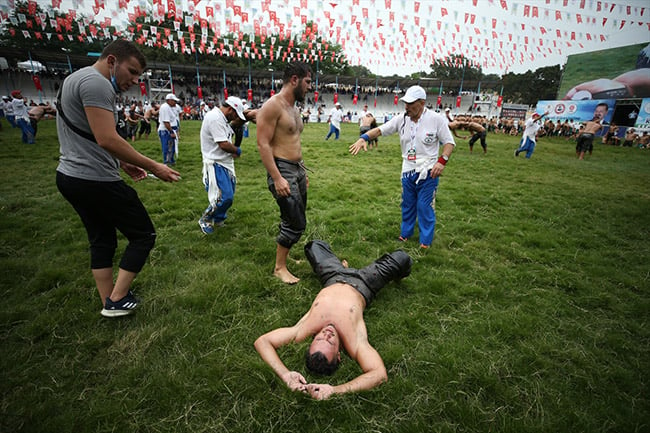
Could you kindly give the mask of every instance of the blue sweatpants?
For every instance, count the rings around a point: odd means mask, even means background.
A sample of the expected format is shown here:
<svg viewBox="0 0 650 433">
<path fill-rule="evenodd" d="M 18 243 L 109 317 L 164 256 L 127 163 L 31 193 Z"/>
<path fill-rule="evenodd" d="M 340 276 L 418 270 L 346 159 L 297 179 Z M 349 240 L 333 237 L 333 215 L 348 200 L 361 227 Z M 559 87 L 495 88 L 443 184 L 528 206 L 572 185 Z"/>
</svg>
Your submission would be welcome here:
<svg viewBox="0 0 650 433">
<path fill-rule="evenodd" d="M 527 152 L 526 153 L 526 158 L 530 159 L 534 151 L 536 143 L 528 137 L 525 138 L 527 139 L 522 139 L 520 143 L 520 147 L 517 149 L 517 153 Z"/>
<path fill-rule="evenodd" d="M 163 164 L 175 164 L 175 152 L 176 138 L 172 138 L 170 132 L 166 130 L 159 130 L 158 133 L 161 142 L 163 159 Z"/>
<path fill-rule="evenodd" d="M 204 212 L 203 219 L 217 223 L 223 222 L 227 217 L 227 212 L 233 203 L 236 186 L 236 177 L 227 169 L 217 163 L 213 163 L 212 168 L 214 170 L 217 186 L 219 190 L 219 197 L 214 205 L 210 204 Z M 209 189 L 209 179 L 204 179 L 204 184 L 207 192 Z"/>
<path fill-rule="evenodd" d="M 330 128 L 328 133 L 326 137 L 326 141 L 333 133 L 335 135 L 335 139 L 338 140 L 339 138 L 339 133 L 340 133 L 339 129 L 334 126 L 334 125 L 330 123 Z"/>
<path fill-rule="evenodd" d="M 433 242 L 436 217 L 433 207 L 433 203 L 439 182 L 439 178 L 431 178 L 429 173 L 425 179 L 416 184 L 419 174 L 415 172 L 411 174 L 402 174 L 402 198 L 401 209 L 402 213 L 401 234 L 402 238 L 408 238 L 412 236 L 414 232 L 416 220 L 417 219 L 419 230 L 419 239 L 421 244 L 428 246 Z"/>
<path fill-rule="evenodd" d="M 35 134 L 33 129 L 29 121 L 22 118 L 18 118 L 20 119 L 16 119 L 16 123 L 22 132 L 22 142 L 28 144 L 35 144 Z"/>
</svg>

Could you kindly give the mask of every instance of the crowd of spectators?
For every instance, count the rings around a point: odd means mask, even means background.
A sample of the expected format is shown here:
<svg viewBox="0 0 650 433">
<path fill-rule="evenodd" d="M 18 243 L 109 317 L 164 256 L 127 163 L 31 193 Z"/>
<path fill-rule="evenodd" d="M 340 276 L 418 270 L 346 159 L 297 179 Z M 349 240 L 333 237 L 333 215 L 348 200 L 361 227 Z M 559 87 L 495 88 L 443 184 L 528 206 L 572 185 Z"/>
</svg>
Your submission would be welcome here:
<svg viewBox="0 0 650 433">
<path fill-rule="evenodd" d="M 258 108 L 282 86 L 281 78 L 229 76 L 217 75 L 199 75 L 202 97 L 200 99 L 196 74 L 178 73 L 170 79 L 168 71 L 157 71 L 149 77 L 148 86 L 170 89 L 172 84 L 182 102 L 183 110 L 183 119 L 202 120 L 204 113 L 220 104 L 225 94 L 241 98 L 250 108 Z M 319 100 L 312 91 L 300 108 L 304 122 L 327 122 L 327 114 L 336 93 L 338 100 L 348 109 L 344 109 L 343 122 L 357 123 L 362 106 L 373 106 L 374 100 L 387 101 L 396 93 L 394 88 L 344 84 L 322 83 L 317 88 Z M 483 126 L 490 132 L 498 134 L 519 135 L 523 132 L 523 119 L 480 114 L 480 105 L 470 104 L 465 113 L 456 114 Z M 151 97 L 134 93 L 118 97 L 120 112 L 128 128 L 130 138 L 137 138 L 138 125 L 144 112 L 154 103 L 161 103 L 156 96 Z M 602 137 L 603 145 L 648 147 L 648 132 L 636 131 L 632 128 L 624 128 L 624 133 L 616 124 L 607 126 Z M 547 119 L 539 133 L 539 137 L 561 137 L 574 141 L 580 133 L 582 123 L 577 121 Z M 66 74 L 64 70 L 39 72 L 42 83 L 47 83 L 45 93 L 48 97 L 37 103 L 32 96 L 25 101 L 29 107 L 44 106 L 52 103 Z M 386 122 L 401 111 L 398 105 L 392 109 L 385 107 L 374 115 L 380 123 Z M 6 72 L 21 82 L 31 81 L 31 73 L 14 69 Z M 446 109 L 455 110 L 454 104 L 447 102 L 431 108 L 443 113 Z M 441 96 L 448 102 L 450 97 L 446 91 Z M 490 96 L 478 95 L 483 100 Z"/>
</svg>

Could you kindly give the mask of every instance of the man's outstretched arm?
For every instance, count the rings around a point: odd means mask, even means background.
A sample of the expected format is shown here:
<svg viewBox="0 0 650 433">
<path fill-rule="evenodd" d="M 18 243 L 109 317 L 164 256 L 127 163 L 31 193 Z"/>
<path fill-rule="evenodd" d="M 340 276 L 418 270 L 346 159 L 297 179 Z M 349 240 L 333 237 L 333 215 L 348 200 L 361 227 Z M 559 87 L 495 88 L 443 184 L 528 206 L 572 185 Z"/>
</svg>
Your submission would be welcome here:
<svg viewBox="0 0 650 433">
<path fill-rule="evenodd" d="M 340 385 L 334 386 L 327 384 L 307 384 L 306 389 L 313 398 L 323 400 L 328 398 L 334 394 L 339 394 L 362 391 L 371 389 L 387 381 L 387 374 L 385 366 L 380 355 L 368 342 L 360 346 L 357 352 L 356 360 L 364 372 L 363 374 L 348 382 Z"/>
<path fill-rule="evenodd" d="M 255 341 L 254 346 L 262 358 L 285 383 L 292 391 L 306 391 L 306 380 L 299 372 L 291 371 L 286 367 L 276 352 L 278 348 L 294 341 L 297 333 L 297 325 L 289 328 L 278 328 L 263 335 Z"/>
</svg>

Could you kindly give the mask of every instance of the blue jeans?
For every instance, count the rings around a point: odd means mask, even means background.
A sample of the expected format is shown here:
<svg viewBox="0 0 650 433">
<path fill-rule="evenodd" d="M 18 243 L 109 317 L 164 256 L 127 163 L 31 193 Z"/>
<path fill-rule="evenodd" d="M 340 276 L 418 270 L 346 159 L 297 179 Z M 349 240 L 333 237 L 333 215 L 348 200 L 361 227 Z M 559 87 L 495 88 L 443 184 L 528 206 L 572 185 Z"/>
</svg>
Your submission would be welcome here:
<svg viewBox="0 0 650 433">
<path fill-rule="evenodd" d="M 429 173 L 425 179 L 416 184 L 419 173 L 402 174 L 402 199 L 401 208 L 402 212 L 401 235 L 404 239 L 412 236 L 414 232 L 416 220 L 417 219 L 419 230 L 419 239 L 421 244 L 428 246 L 432 243 L 434 236 L 436 217 L 433 207 L 433 202 L 439 182 L 439 178 L 431 178 Z"/>
</svg>

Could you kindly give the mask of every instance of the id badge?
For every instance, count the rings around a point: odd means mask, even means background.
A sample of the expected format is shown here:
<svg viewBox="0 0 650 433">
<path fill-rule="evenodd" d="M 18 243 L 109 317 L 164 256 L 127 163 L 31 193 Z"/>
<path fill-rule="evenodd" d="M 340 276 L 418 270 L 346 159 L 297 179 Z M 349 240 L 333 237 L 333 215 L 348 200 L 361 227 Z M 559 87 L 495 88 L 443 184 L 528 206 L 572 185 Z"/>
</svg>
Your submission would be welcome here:
<svg viewBox="0 0 650 433">
<path fill-rule="evenodd" d="M 416 159 L 416 153 L 415 149 L 409 149 L 407 153 L 407 160 L 411 161 L 415 161 Z"/>
</svg>

